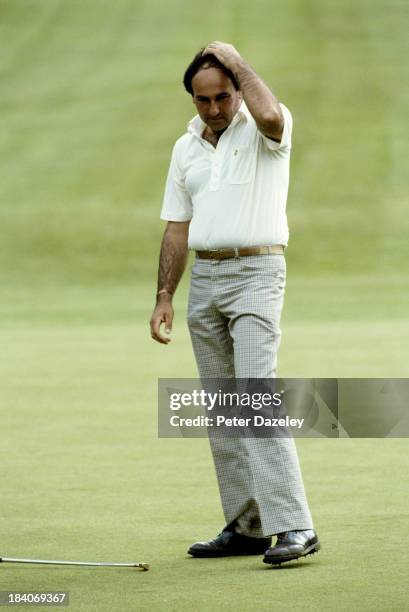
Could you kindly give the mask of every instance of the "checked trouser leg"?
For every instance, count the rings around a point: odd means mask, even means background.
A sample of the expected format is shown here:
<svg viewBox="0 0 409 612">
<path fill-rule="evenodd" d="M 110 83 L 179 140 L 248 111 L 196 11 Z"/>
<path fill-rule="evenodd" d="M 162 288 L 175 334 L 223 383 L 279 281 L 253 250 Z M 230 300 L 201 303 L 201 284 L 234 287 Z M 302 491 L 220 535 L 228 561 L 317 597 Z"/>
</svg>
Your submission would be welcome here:
<svg viewBox="0 0 409 612">
<path fill-rule="evenodd" d="M 284 256 L 271 255 L 214 261 L 196 259 L 192 269 L 188 311 L 188 323 L 200 378 L 275 378 L 278 349 L 281 335 L 279 326 L 284 297 L 286 268 Z M 222 504 L 227 524 L 234 523 L 239 532 L 252 537 L 261 537 L 292 530 L 314 528 L 305 493 L 295 444 L 292 438 L 223 438 L 209 435 Z"/>
</svg>

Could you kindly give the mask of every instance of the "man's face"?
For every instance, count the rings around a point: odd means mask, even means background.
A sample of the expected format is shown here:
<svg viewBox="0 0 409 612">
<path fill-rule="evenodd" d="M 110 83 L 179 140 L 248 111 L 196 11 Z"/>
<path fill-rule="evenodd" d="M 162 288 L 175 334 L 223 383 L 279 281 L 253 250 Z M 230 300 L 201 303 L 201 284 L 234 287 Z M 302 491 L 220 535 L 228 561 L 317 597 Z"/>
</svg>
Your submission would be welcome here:
<svg viewBox="0 0 409 612">
<path fill-rule="evenodd" d="M 242 101 L 242 95 L 240 91 L 236 90 L 230 78 L 217 68 L 211 67 L 202 69 L 192 78 L 193 102 L 202 121 L 208 125 L 214 132 L 218 132 L 222 131 L 228 127 L 239 108 Z"/>
</svg>

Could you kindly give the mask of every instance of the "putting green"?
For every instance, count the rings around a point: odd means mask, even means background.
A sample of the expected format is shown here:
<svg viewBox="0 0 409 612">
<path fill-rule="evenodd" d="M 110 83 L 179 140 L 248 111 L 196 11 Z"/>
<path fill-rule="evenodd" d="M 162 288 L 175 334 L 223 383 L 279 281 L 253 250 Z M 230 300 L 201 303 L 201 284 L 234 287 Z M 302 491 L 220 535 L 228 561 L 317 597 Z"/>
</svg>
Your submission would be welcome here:
<svg viewBox="0 0 409 612">
<path fill-rule="evenodd" d="M 406 597 L 405 552 L 401 550 L 407 516 L 408 492 L 406 440 L 301 440 L 297 442 L 316 527 L 323 541 L 323 550 L 315 556 L 282 570 L 266 569 L 259 558 L 192 560 L 185 553 L 194 540 L 214 536 L 223 523 L 207 440 L 166 440 L 156 438 L 156 381 L 159 372 L 177 376 L 196 375 L 186 328 L 179 313 L 173 341 L 168 347 L 160 347 L 151 342 L 147 329 L 148 308 L 143 288 L 139 299 L 134 287 L 32 291 L 31 315 L 22 301 L 2 314 L 10 321 L 3 331 L 2 406 L 2 556 L 151 562 L 151 572 L 122 569 L 0 566 L 1 588 L 17 590 L 69 589 L 72 610 L 144 610 L 223 609 L 231 604 L 244 611 L 255 605 L 263 610 L 281 610 L 297 608 L 387 610 L 403 608 Z M 334 375 L 340 366 L 345 329 L 341 322 L 288 321 L 282 354 L 283 374 L 306 372 Z M 371 327 L 353 322 L 353 331 L 361 334 L 353 356 L 369 370 L 378 367 L 376 358 L 371 358 Z M 383 318 L 382 334 L 389 335 L 396 325 Z M 351 364 L 343 366 L 346 376 L 356 371 Z M 312 333 L 320 340 L 307 350 Z M 178 312 L 182 310 L 183 295 L 179 296 Z M 337 354 L 330 359 L 332 346 L 337 346 Z"/>
</svg>

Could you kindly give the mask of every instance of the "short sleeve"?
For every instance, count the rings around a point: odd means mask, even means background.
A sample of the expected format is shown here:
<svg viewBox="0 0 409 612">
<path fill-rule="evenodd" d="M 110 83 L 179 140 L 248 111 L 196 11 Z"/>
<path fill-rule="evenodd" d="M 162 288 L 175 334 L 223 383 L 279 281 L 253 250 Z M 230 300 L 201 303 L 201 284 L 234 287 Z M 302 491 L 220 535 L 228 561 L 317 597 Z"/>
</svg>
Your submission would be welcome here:
<svg viewBox="0 0 409 612">
<path fill-rule="evenodd" d="M 180 148 L 181 142 L 177 141 L 173 149 L 170 165 L 167 177 L 161 213 L 160 218 L 169 221 L 189 221 L 192 217 L 192 205 L 190 196 L 185 187 L 185 181 L 180 162 Z"/>
<path fill-rule="evenodd" d="M 284 152 L 290 151 L 291 147 L 292 129 L 292 116 L 288 108 L 284 104 L 280 103 L 280 106 L 283 114 L 284 120 L 284 125 L 282 137 L 281 142 L 277 142 L 261 134 L 262 139 L 265 144 L 269 150 L 273 151 L 277 151 L 281 150 Z"/>
</svg>

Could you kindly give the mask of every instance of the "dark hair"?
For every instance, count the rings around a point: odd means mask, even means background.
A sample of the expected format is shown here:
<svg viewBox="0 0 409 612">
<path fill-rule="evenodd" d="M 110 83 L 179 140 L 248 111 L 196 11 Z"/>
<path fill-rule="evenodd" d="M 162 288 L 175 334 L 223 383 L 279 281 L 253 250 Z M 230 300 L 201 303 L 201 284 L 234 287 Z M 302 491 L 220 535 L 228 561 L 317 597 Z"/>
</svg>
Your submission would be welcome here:
<svg viewBox="0 0 409 612">
<path fill-rule="evenodd" d="M 183 79 L 184 86 L 187 92 L 193 95 L 192 80 L 203 65 L 207 64 L 206 68 L 214 67 L 219 69 L 230 78 L 236 90 L 240 89 L 239 84 L 232 71 L 225 67 L 218 59 L 215 55 L 209 53 L 202 55 L 205 48 L 204 46 L 195 56 L 185 72 Z"/>
</svg>

